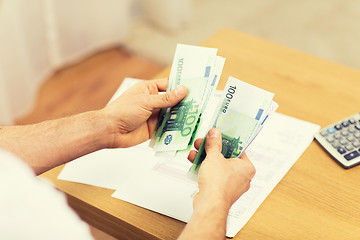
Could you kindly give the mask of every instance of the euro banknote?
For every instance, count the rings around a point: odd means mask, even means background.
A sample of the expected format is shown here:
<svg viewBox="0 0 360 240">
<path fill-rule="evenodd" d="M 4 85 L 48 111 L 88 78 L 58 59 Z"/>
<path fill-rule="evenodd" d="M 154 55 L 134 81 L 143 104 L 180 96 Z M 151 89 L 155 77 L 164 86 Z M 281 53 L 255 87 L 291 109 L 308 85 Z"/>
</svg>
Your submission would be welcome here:
<svg viewBox="0 0 360 240">
<path fill-rule="evenodd" d="M 242 153 L 257 135 L 272 112 L 275 111 L 278 105 L 272 101 L 274 94 L 246 83 L 233 77 L 229 77 L 224 90 L 221 102 L 213 116 L 212 127 L 218 128 L 221 132 L 222 136 L 222 153 L 225 158 L 240 157 Z M 197 176 L 201 164 L 205 158 L 206 154 L 204 147 L 205 145 L 205 137 L 193 163 L 189 171 L 189 177 L 193 178 Z"/>
<path fill-rule="evenodd" d="M 213 87 L 212 83 L 217 81 L 214 77 L 214 69 L 219 65 L 223 65 L 223 61 L 216 56 L 217 49 L 200 47 L 180 44 L 177 47 L 169 78 L 168 92 L 178 86 L 183 85 L 187 86 L 188 94 L 184 99 L 174 107 L 167 109 L 163 109 L 160 113 L 158 124 L 152 137 L 150 144 L 157 152 L 171 152 L 187 148 L 198 125 L 202 110 L 206 107 L 207 99 L 209 93 Z"/>
<path fill-rule="evenodd" d="M 167 91 L 171 91 L 177 86 L 181 85 L 182 79 L 190 79 L 194 78 L 198 79 L 206 76 L 210 76 L 211 71 L 216 59 L 218 49 L 214 48 L 210 48 L 188 45 L 182 44 L 178 44 L 175 53 L 169 77 L 169 83 Z"/>
<path fill-rule="evenodd" d="M 202 108 L 200 111 L 199 119 L 198 120 L 191 137 L 186 148 L 184 149 L 177 150 L 171 151 L 158 151 L 155 155 L 159 157 L 175 157 L 185 159 L 190 150 L 198 133 L 198 131 L 204 120 L 203 117 L 204 117 L 203 113 L 209 104 L 210 109 L 214 103 L 210 101 L 210 97 L 213 96 L 219 82 L 220 78 L 225 62 L 226 59 L 220 56 L 216 57 L 215 65 L 211 73 L 209 81 L 205 91 L 206 92 L 206 96 L 204 98 L 204 103 Z"/>
</svg>

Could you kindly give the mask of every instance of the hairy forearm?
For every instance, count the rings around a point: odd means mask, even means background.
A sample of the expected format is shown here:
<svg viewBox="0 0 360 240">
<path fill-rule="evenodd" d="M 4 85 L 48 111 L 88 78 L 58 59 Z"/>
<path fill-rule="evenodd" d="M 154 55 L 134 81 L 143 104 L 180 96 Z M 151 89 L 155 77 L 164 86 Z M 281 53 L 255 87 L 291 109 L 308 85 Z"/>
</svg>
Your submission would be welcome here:
<svg viewBox="0 0 360 240">
<path fill-rule="evenodd" d="M 186 226 L 184 230 L 178 239 L 181 240 L 185 240 L 190 239 L 195 240 L 200 239 L 213 240 L 226 239 L 226 222 L 229 208 L 224 202 L 220 200 L 215 198 L 209 198 L 198 201 L 193 214 L 190 220 Z"/>
<path fill-rule="evenodd" d="M 5 149 L 14 153 L 32 167 L 36 174 L 39 174 L 83 155 L 93 152 L 107 146 L 107 128 L 97 111 L 92 111 L 65 118 L 47 121 L 32 125 L 16 126 L 11 126 L 1 127 L 0 132 L 0 148 Z"/>
</svg>

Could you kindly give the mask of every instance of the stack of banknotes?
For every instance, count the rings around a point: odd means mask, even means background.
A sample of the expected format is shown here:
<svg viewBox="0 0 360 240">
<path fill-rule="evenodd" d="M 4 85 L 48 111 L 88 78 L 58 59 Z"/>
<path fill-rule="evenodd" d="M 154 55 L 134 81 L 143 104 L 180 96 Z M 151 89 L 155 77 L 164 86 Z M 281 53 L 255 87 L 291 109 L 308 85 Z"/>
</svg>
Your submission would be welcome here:
<svg viewBox="0 0 360 240">
<path fill-rule="evenodd" d="M 208 128 L 214 127 L 220 129 L 222 136 L 222 152 L 225 158 L 240 157 L 245 150 L 257 135 L 263 127 L 270 114 L 276 110 L 278 106 L 273 100 L 274 94 L 251 85 L 230 76 L 225 87 L 221 94 L 220 101 L 214 105 L 210 99 L 214 94 L 218 84 L 225 62 L 225 58 L 217 56 L 217 49 L 178 44 L 176 50 L 169 78 L 169 82 L 167 91 L 171 91 L 178 86 L 185 85 L 188 90 L 187 96 L 179 103 L 171 108 L 162 109 L 159 116 L 159 120 L 154 133 L 150 142 L 150 146 L 156 151 L 158 156 L 168 156 L 187 155 L 193 144 L 195 138 L 204 136 L 199 136 L 198 131 L 205 120 Z M 206 155 L 204 148 L 205 141 L 203 141 L 192 167 L 190 168 L 188 176 L 196 179 L 200 166 Z M 208 119 L 204 119 L 204 110 L 211 110 L 212 114 L 206 114 Z"/>
</svg>

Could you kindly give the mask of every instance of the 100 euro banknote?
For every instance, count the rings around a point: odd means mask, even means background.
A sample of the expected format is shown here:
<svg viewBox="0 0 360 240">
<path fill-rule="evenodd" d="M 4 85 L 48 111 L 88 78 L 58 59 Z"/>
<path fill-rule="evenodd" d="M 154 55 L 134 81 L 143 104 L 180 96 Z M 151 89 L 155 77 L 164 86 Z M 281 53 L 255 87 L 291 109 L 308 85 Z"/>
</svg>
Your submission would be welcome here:
<svg viewBox="0 0 360 240">
<path fill-rule="evenodd" d="M 206 103 L 207 90 L 209 85 L 211 73 L 215 65 L 217 49 L 178 44 L 169 78 L 168 92 L 178 86 L 183 85 L 187 87 L 188 93 L 186 97 L 177 105 L 169 109 L 163 109 L 160 113 L 158 124 L 152 137 L 150 144 L 155 151 L 174 151 L 187 148 L 188 144 L 197 125 L 201 111 Z"/>
<path fill-rule="evenodd" d="M 205 91 L 205 97 L 203 98 L 204 104 L 202 105 L 202 109 L 200 109 L 200 113 L 199 118 L 194 128 L 194 130 L 191 136 L 187 146 L 185 149 L 183 149 L 172 151 L 160 151 L 156 152 L 156 156 L 163 157 L 169 157 L 186 158 L 186 157 L 190 150 L 201 126 L 204 121 L 204 116 L 203 114 L 208 105 L 209 108 L 213 107 L 214 103 L 210 101 L 210 97 L 213 96 L 219 82 L 221 75 L 225 62 L 225 58 L 218 56 L 217 55 L 214 68 L 211 72 L 209 81 Z"/>
<path fill-rule="evenodd" d="M 222 100 L 213 116 L 212 127 L 218 128 L 222 134 L 222 153 L 225 158 L 239 157 L 243 151 L 258 133 L 258 129 L 262 127 L 269 114 L 269 111 L 274 111 L 273 98 L 274 94 L 241 81 L 232 77 L 229 77 L 223 93 Z M 200 147 L 197 155 L 192 166 L 189 171 L 189 177 L 193 178 L 197 176 L 200 166 L 206 155 L 204 147 L 205 145 L 205 138 Z"/>
<path fill-rule="evenodd" d="M 186 97 L 179 103 L 165 112 L 164 116 L 161 117 L 162 120 L 160 125 L 156 131 L 155 142 L 153 147 L 155 151 L 174 151 L 186 148 L 194 131 L 200 115 L 200 106 L 201 102 L 204 97 L 204 91 L 208 78 L 203 78 L 199 79 L 189 79 L 189 81 L 183 81 L 187 87 L 188 93 Z"/>
</svg>

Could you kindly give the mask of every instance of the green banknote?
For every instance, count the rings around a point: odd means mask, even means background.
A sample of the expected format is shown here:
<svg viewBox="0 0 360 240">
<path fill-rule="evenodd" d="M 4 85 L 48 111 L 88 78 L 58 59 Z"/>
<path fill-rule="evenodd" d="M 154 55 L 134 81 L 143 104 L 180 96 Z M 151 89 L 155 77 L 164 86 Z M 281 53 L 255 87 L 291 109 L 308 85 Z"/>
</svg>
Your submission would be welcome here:
<svg viewBox="0 0 360 240">
<path fill-rule="evenodd" d="M 201 112 L 203 112 L 207 106 L 208 104 L 209 99 L 213 94 L 217 87 L 220 80 L 220 79 L 225 62 L 226 59 L 220 56 L 216 56 L 215 64 L 213 69 L 211 72 L 210 77 L 210 81 L 209 81 L 205 91 L 206 92 L 204 100 L 204 104 L 202 106 Z"/>
<path fill-rule="evenodd" d="M 173 107 L 167 110 L 161 118 L 161 124 L 156 131 L 155 142 L 153 147 L 155 151 L 175 151 L 180 149 L 184 149 L 187 147 L 192 135 L 199 120 L 201 104 L 204 97 L 205 89 L 207 82 L 210 78 L 203 78 L 199 79 L 190 79 L 187 81 L 183 81 L 188 89 L 188 94 L 182 101 Z"/>
<path fill-rule="evenodd" d="M 168 151 L 176 151 L 182 149 L 186 149 L 199 121 L 199 117 L 206 101 L 207 92 L 212 71 L 215 65 L 217 49 L 178 44 L 169 78 L 168 92 L 180 85 L 185 85 L 188 90 L 188 94 L 180 103 L 173 107 L 168 109 L 162 109 L 160 113 L 158 124 L 152 137 L 150 144 L 156 152 Z"/>
<path fill-rule="evenodd" d="M 225 158 L 239 157 L 243 151 L 253 139 L 261 128 L 268 115 L 270 110 L 273 110 L 273 99 L 274 94 L 261 89 L 241 81 L 230 76 L 223 93 L 221 104 L 217 107 L 217 112 L 215 112 L 211 126 L 219 129 L 222 134 L 222 153 Z M 205 159 L 206 153 L 204 148 L 205 144 L 205 138 L 204 138 L 193 164 L 189 171 L 189 178 L 196 178 L 202 162 Z"/>
<path fill-rule="evenodd" d="M 186 158 L 195 140 L 199 130 L 204 121 L 204 116 L 205 118 L 204 112 L 207 107 L 211 108 L 214 106 L 210 99 L 211 96 L 214 96 L 214 93 L 218 85 L 221 75 L 225 62 L 225 58 L 218 56 L 217 55 L 215 64 L 214 69 L 211 73 L 210 77 L 210 81 L 209 81 L 205 91 L 205 95 L 204 102 L 203 106 L 200 112 L 199 118 L 196 125 L 187 147 L 186 149 L 178 150 L 176 152 L 172 153 L 171 154 L 172 157 L 177 157 Z M 166 155 L 169 156 L 169 152 L 166 152 Z M 162 154 L 157 154 L 160 155 Z"/>
</svg>

